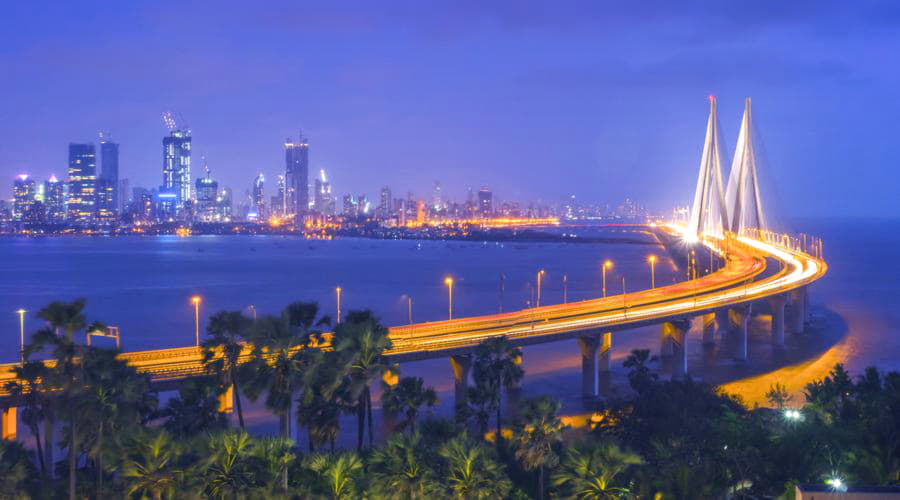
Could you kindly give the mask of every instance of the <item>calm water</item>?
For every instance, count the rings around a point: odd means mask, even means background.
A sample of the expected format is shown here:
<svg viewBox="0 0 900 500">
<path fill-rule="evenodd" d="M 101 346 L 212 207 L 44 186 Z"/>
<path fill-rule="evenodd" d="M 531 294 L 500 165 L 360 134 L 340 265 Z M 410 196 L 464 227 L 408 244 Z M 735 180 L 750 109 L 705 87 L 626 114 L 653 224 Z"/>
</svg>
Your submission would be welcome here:
<svg viewBox="0 0 900 500">
<path fill-rule="evenodd" d="M 494 313 L 501 306 L 500 275 L 505 275 L 504 309 L 522 308 L 531 301 L 536 271 L 546 269 L 542 303 L 562 302 L 562 275 L 568 275 L 570 301 L 599 295 L 599 261 L 608 258 L 616 263 L 607 280 L 610 293 L 619 293 L 623 276 L 629 289 L 650 285 L 646 257 L 652 253 L 665 258 L 657 266 L 657 283 L 673 282 L 677 273 L 661 247 L 649 244 L 495 243 L 360 240 L 308 241 L 285 237 L 212 237 L 163 237 L 0 239 L 0 311 L 8 311 L 6 342 L 0 343 L 0 359 L 14 362 L 18 351 L 17 318 L 13 312 L 20 307 L 33 311 L 52 300 L 87 297 L 89 318 L 121 327 L 125 351 L 193 344 L 193 311 L 188 299 L 195 294 L 203 296 L 202 314 L 254 305 L 260 314 L 276 312 L 291 300 L 317 300 L 326 314 L 335 314 L 334 286 L 343 287 L 343 309 L 372 308 L 388 325 L 407 323 L 406 295 L 412 296 L 414 322 L 446 318 L 447 294 L 441 280 L 448 274 L 455 276 L 454 315 Z M 825 253 L 831 268 L 827 277 L 811 289 L 814 326 L 806 336 L 788 338 L 788 354 L 773 352 L 767 341 L 765 325 L 758 325 L 751 341 L 751 363 L 732 363 L 726 341 L 711 351 L 700 346 L 699 332 L 692 333 L 689 345 L 691 371 L 697 376 L 717 382 L 736 381 L 726 387 L 757 402 L 771 383 L 778 380 L 797 392 L 811 379 L 823 376 L 835 362 L 844 362 L 854 373 L 872 364 L 900 371 L 900 266 L 896 262 L 900 220 L 804 220 L 797 226 L 825 238 Z M 525 348 L 525 394 L 551 394 L 564 400 L 565 408 L 575 413 L 580 389 L 580 356 L 573 340 Z M 421 376 L 438 389 L 442 401 L 436 412 L 449 415 L 452 407 L 452 379 L 446 359 L 404 364 L 404 374 Z M 653 327 L 615 335 L 613 381 L 625 377 L 620 362 L 634 348 L 658 349 L 658 331 Z M 258 405 L 249 409 L 248 421 L 258 429 L 269 429 L 273 420 Z M 29 315 L 26 326 L 31 332 L 41 326 L 40 321 Z M 635 234 L 617 235 L 634 240 Z"/>
</svg>

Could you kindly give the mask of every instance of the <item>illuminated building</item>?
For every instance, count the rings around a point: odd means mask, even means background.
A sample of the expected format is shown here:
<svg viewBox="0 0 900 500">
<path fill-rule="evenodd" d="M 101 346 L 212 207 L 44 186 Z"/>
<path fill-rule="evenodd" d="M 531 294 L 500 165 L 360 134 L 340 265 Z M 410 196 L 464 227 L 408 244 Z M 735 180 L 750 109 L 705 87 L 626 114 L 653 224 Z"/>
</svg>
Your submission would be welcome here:
<svg viewBox="0 0 900 500">
<path fill-rule="evenodd" d="M 391 189 L 386 186 L 381 189 L 379 203 L 376 214 L 377 218 L 382 219 L 387 219 L 391 217 L 392 213 L 392 196 Z"/>
<path fill-rule="evenodd" d="M 424 200 L 419 199 L 416 203 L 416 224 L 420 225 L 424 224 L 427 220 L 427 218 Z"/>
<path fill-rule="evenodd" d="M 433 211 L 439 212 L 444 208 L 442 197 L 442 190 L 441 186 L 440 181 L 434 181 L 432 195 L 432 203 L 431 207 Z"/>
<path fill-rule="evenodd" d="M 333 197 L 331 184 L 327 181 L 324 169 L 320 171 L 320 178 L 315 179 L 314 206 L 315 210 L 320 213 L 326 215 L 334 215 L 335 207 L 335 202 Z"/>
<path fill-rule="evenodd" d="M 196 179 L 196 186 L 197 200 L 196 213 L 200 221 L 209 222 L 216 220 L 218 212 L 218 183 L 214 180 L 210 178 L 210 171 L 207 166 L 206 173 L 206 177 Z"/>
<path fill-rule="evenodd" d="M 130 192 L 130 186 L 129 179 L 124 178 L 119 180 L 118 185 L 118 189 L 116 194 L 117 206 L 117 210 L 119 214 L 123 213 L 126 205 L 132 200 L 128 198 L 127 194 Z"/>
<path fill-rule="evenodd" d="M 231 221 L 233 214 L 233 197 L 231 188 L 225 186 L 219 193 L 216 199 L 217 210 L 217 214 L 216 216 L 219 221 Z"/>
<path fill-rule="evenodd" d="M 357 207 L 358 215 L 362 216 L 366 216 L 371 214 L 372 210 L 371 203 L 370 203 L 366 194 L 360 194 L 357 199 Z"/>
<path fill-rule="evenodd" d="M 492 193 L 488 188 L 483 186 L 478 193 L 478 214 L 482 217 L 486 218 L 492 216 L 494 211 L 493 208 L 493 197 Z"/>
<path fill-rule="evenodd" d="M 95 216 L 95 222 L 105 225 L 113 224 L 117 218 L 115 207 L 115 186 L 112 179 L 101 178 L 96 181 L 95 202 L 96 211 Z"/>
<path fill-rule="evenodd" d="M 21 174 L 16 177 L 13 183 L 13 205 L 12 220 L 16 222 L 34 222 L 36 199 L 36 186 L 35 181 L 25 174 Z"/>
<path fill-rule="evenodd" d="M 309 146 L 307 141 L 303 136 L 301 132 L 296 143 L 289 138 L 285 141 L 285 157 L 286 161 L 285 176 L 285 216 L 302 215 L 308 212 L 309 205 L 308 162 L 308 154 Z"/>
<path fill-rule="evenodd" d="M 86 144 L 69 144 L 68 189 L 66 204 L 67 208 L 67 218 L 70 223 L 85 225 L 92 223 L 95 210 L 96 186 L 96 153 L 94 143 Z"/>
<path fill-rule="evenodd" d="M 57 224 L 65 222 L 66 218 L 65 190 L 64 183 L 58 180 L 56 176 L 52 176 L 45 182 L 44 193 L 44 201 L 46 208 L 47 221 L 51 223 Z"/>
<path fill-rule="evenodd" d="M 161 208 L 164 217 L 168 219 L 174 219 L 180 216 L 185 202 L 191 199 L 191 149 L 192 139 L 190 130 L 172 128 L 168 136 L 163 138 L 163 183 L 160 190 Z"/>
<path fill-rule="evenodd" d="M 135 200 L 139 202 L 139 208 L 140 218 L 145 222 L 152 222 L 155 218 L 155 213 L 154 208 L 153 195 L 145 190 L 140 195 L 139 199 L 136 196 Z"/>
<path fill-rule="evenodd" d="M 261 172 L 255 179 L 253 183 L 252 203 L 251 212 L 255 212 L 256 219 L 261 220 L 266 218 L 264 188 L 265 178 Z"/>
<path fill-rule="evenodd" d="M 348 194 L 343 197 L 343 202 L 342 213 L 344 217 L 352 218 L 357 217 L 358 213 L 358 205 L 357 201 L 352 197 L 354 196 Z"/>
<path fill-rule="evenodd" d="M 122 204 L 120 200 L 121 195 L 119 183 L 119 144 L 110 141 L 100 133 L 101 169 L 99 179 L 108 181 L 111 192 L 111 200 L 107 205 L 109 206 L 100 207 L 98 202 L 98 217 L 100 214 L 100 209 L 104 210 L 104 217 L 107 212 L 112 213 L 113 220 L 120 213 Z"/>
</svg>

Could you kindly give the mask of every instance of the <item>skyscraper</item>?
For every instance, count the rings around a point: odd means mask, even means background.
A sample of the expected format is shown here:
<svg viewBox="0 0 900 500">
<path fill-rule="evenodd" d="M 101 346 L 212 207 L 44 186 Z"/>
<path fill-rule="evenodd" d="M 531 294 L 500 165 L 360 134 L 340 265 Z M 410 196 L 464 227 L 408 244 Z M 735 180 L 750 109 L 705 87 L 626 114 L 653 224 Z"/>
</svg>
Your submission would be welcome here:
<svg viewBox="0 0 900 500">
<path fill-rule="evenodd" d="M 64 183 L 58 180 L 56 176 L 51 176 L 45 183 L 44 193 L 46 209 L 47 219 L 49 223 L 57 224 L 65 222 L 66 218 L 65 192 Z"/>
<path fill-rule="evenodd" d="M 286 160 L 285 175 L 285 216 L 296 215 L 298 219 L 308 211 L 309 205 L 308 158 L 309 143 L 301 132 L 296 143 L 289 137 L 285 143 L 285 156 Z"/>
<path fill-rule="evenodd" d="M 443 209 L 442 190 L 440 181 L 434 181 L 433 187 L 432 198 L 432 205 L 431 207 L 433 211 L 438 212 Z"/>
<path fill-rule="evenodd" d="M 314 190 L 314 208 L 319 213 L 327 216 L 334 215 L 335 209 L 335 202 L 333 197 L 331 184 L 327 180 L 324 169 L 321 169 L 319 177 L 315 179 Z"/>
<path fill-rule="evenodd" d="M 379 203 L 376 216 L 381 219 L 386 219 L 392 216 L 392 196 L 391 189 L 386 186 L 381 189 Z"/>
<path fill-rule="evenodd" d="M 174 122 L 171 123 L 169 136 L 163 138 L 163 182 L 160 193 L 161 207 L 165 218 L 175 218 L 180 215 L 186 201 L 191 200 L 191 130 L 174 128 Z"/>
<path fill-rule="evenodd" d="M 16 222 L 33 222 L 36 200 L 36 188 L 35 181 L 25 174 L 21 174 L 16 177 L 13 183 L 13 207 L 12 220 Z"/>
<path fill-rule="evenodd" d="M 255 212 L 257 219 L 261 220 L 266 218 L 264 187 L 265 178 L 261 172 L 253 181 L 252 204 L 251 211 Z"/>
<path fill-rule="evenodd" d="M 69 144 L 69 153 L 67 207 L 67 217 L 71 223 L 82 225 L 90 224 L 93 220 L 95 209 L 96 185 L 96 151 L 93 143 L 86 144 Z"/>
<path fill-rule="evenodd" d="M 484 218 L 491 217 L 494 211 L 493 204 L 493 196 L 489 188 L 482 186 L 478 193 L 478 203 L 479 215 Z"/>
<path fill-rule="evenodd" d="M 208 222 L 216 220 L 219 213 L 218 206 L 218 183 L 210 178 L 210 171 L 207 166 L 206 173 L 206 177 L 197 178 L 196 182 L 197 204 L 197 209 L 196 213 L 201 221 Z"/>
<path fill-rule="evenodd" d="M 101 168 L 100 179 L 108 181 L 111 188 L 111 203 L 109 209 L 113 212 L 114 216 L 120 213 L 121 204 L 120 200 L 119 179 L 119 144 L 112 142 L 100 132 Z"/>
<path fill-rule="evenodd" d="M 113 224 L 117 218 L 114 201 L 115 197 L 115 187 L 112 180 L 100 177 L 96 182 L 95 201 L 96 210 L 95 215 L 95 220 L 98 224 L 107 225 Z"/>
</svg>

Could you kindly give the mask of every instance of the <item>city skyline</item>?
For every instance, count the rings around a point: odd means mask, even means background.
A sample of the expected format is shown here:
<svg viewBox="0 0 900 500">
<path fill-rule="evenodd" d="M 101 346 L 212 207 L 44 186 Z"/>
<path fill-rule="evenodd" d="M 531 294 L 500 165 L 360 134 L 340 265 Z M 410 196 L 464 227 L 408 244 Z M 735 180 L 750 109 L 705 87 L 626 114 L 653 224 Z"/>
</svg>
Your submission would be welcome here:
<svg viewBox="0 0 900 500">
<path fill-rule="evenodd" d="M 25 170 L 35 177 L 61 176 L 65 165 L 64 143 L 89 141 L 100 130 L 108 130 L 121 146 L 121 176 L 143 186 L 156 185 L 161 111 L 175 110 L 194 132 L 195 153 L 205 155 L 223 185 L 245 187 L 255 174 L 275 175 L 283 162 L 282 140 L 302 129 L 311 139 L 310 173 L 325 168 L 341 191 L 357 193 L 387 184 L 399 192 L 440 179 L 446 192 L 461 193 L 471 184 L 508 185 L 510 199 L 572 195 L 614 199 L 619 191 L 636 198 L 657 200 L 657 209 L 690 202 L 684 194 L 692 188 L 680 174 L 695 169 L 706 94 L 718 95 L 726 143 L 733 148 L 743 98 L 752 95 L 774 177 L 789 216 L 838 210 L 821 200 L 844 199 L 843 214 L 896 215 L 896 184 L 871 182 L 891 172 L 885 160 L 898 154 L 888 131 L 897 105 L 878 96 L 890 95 L 898 78 L 897 70 L 880 62 L 898 49 L 897 31 L 889 29 L 897 8 L 883 3 L 859 6 L 803 4 L 775 12 L 760 6 L 722 6 L 716 11 L 654 3 L 637 8 L 623 5 L 565 8 L 462 5 L 404 9 L 294 7 L 249 10 L 229 3 L 211 11 L 198 6 L 181 6 L 178 18 L 161 18 L 150 6 L 91 10 L 65 6 L 37 15 L 24 6 L 12 6 L 3 24 L 10 48 L 0 56 L 13 77 L 0 82 L 0 92 L 17 97 L 5 104 L 4 136 L 16 138 L 0 147 L 0 175 L 9 179 Z M 636 169 L 657 182 L 645 183 L 631 175 Z M 855 175 L 847 179 L 842 169 L 852 163 Z M 92 65 L 100 54 L 109 63 Z M 803 185 L 813 175 L 819 183 Z"/>
</svg>

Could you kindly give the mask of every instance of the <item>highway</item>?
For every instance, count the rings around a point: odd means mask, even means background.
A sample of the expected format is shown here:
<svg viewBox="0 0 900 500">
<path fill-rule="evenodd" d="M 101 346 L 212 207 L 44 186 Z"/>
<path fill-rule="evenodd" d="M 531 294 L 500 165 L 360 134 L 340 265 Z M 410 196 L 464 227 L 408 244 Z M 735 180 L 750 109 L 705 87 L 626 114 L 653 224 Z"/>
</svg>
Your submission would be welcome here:
<svg viewBox="0 0 900 500">
<path fill-rule="evenodd" d="M 490 337 L 505 336 L 519 346 L 560 340 L 586 334 L 626 330 L 673 320 L 690 318 L 723 308 L 751 302 L 806 286 L 825 275 L 828 266 L 821 256 L 821 247 L 803 252 L 804 242 L 773 234 L 753 234 L 726 238 L 703 238 L 701 243 L 724 259 L 725 264 L 721 269 L 696 279 L 661 287 L 589 300 L 531 308 L 513 312 L 391 327 L 389 333 L 393 346 L 388 355 L 400 361 L 442 357 L 463 352 Z M 141 371 L 149 373 L 154 382 L 164 384 L 204 373 L 200 347 L 184 347 L 123 353 L 119 356 Z M 0 364 L 0 398 L 8 395 L 4 385 L 15 378 L 12 370 L 17 364 Z M 674 226 L 646 227 L 650 230 L 677 235 L 680 229 Z M 250 357 L 249 345 L 242 356 Z"/>
</svg>

